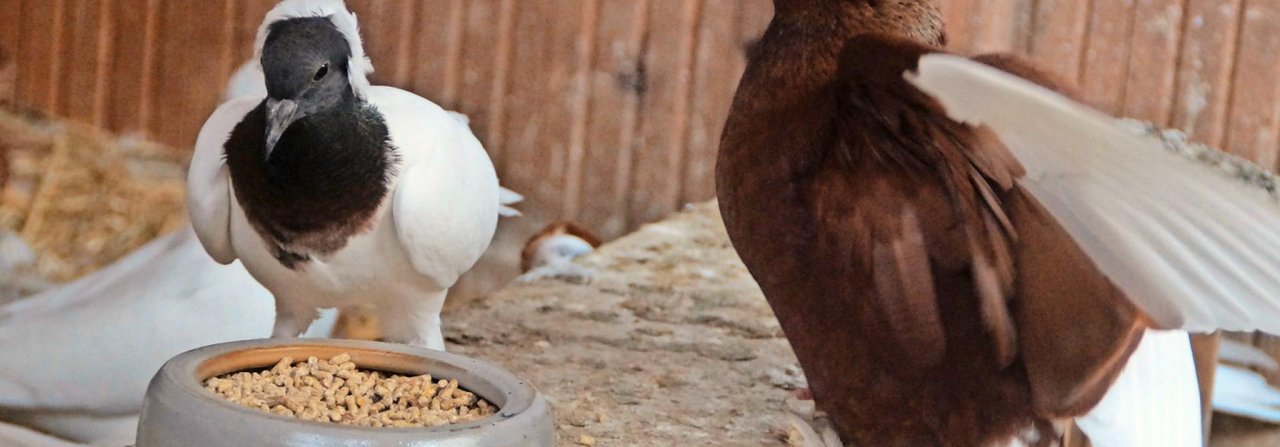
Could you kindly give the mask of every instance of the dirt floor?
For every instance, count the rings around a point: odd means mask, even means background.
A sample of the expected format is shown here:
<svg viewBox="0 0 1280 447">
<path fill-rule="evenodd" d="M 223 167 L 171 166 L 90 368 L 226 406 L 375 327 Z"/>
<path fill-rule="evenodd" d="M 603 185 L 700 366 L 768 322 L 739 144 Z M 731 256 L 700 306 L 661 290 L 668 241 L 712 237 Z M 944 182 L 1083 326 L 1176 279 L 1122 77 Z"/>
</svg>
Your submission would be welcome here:
<svg viewBox="0 0 1280 447">
<path fill-rule="evenodd" d="M 449 350 L 501 364 L 533 383 L 553 401 L 559 445 L 642 446 L 751 446 L 786 445 L 780 436 L 788 391 L 804 384 L 794 357 L 765 301 L 729 244 L 714 205 L 701 204 L 605 246 L 582 261 L 597 273 L 590 285 L 554 280 L 512 285 L 489 298 L 455 309 L 444 317 Z M 1280 430 L 1244 420 L 1220 416 L 1215 418 L 1213 447 L 1247 447 L 1280 446 Z"/>
<path fill-rule="evenodd" d="M 782 424 L 784 397 L 802 382 L 795 360 L 766 302 L 729 245 L 713 206 L 701 205 L 666 221 L 648 226 L 597 251 L 582 262 L 596 271 L 595 280 L 588 285 L 549 280 L 511 287 L 445 315 L 449 350 L 499 363 L 530 380 L 551 398 L 555 410 L 558 443 L 639 446 L 712 445 L 739 446 L 784 445 L 769 429 Z"/>
</svg>

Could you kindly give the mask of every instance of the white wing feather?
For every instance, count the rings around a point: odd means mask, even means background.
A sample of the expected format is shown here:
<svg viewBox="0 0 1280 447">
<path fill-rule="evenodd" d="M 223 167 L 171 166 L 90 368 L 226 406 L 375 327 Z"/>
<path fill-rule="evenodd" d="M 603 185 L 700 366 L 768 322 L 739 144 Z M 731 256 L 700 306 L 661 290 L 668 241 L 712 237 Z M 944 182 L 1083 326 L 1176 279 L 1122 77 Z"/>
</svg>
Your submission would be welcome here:
<svg viewBox="0 0 1280 447">
<path fill-rule="evenodd" d="M 917 74 L 906 74 L 911 82 L 940 101 L 953 119 L 991 127 L 1024 165 L 1028 173 L 1019 183 L 1038 199 L 1125 294 L 1163 328 L 1178 328 L 1195 332 L 1223 330 L 1280 332 L 1280 206 L 1264 189 L 1164 148 L 1161 139 L 1136 133 L 1116 120 L 1028 81 L 969 59 L 943 54 L 922 56 Z"/>
<path fill-rule="evenodd" d="M 415 269 L 443 288 L 449 287 L 480 258 L 492 239 L 498 218 L 499 192 L 497 177 L 491 162 L 482 146 L 466 126 L 435 104 L 414 94 L 390 87 L 374 86 L 370 94 L 370 101 L 386 119 L 392 141 L 401 159 L 401 172 L 397 183 L 391 211 L 398 239 Z"/>
<path fill-rule="evenodd" d="M 187 204 L 190 220 L 201 243 L 210 256 L 222 264 L 230 263 L 237 258 L 231 243 L 229 228 L 230 220 L 231 191 L 228 169 L 225 164 L 225 152 L 224 145 L 234 127 L 254 108 L 261 102 L 261 97 L 245 96 L 228 101 L 217 108 L 204 125 L 198 136 L 187 179 Z"/>
</svg>

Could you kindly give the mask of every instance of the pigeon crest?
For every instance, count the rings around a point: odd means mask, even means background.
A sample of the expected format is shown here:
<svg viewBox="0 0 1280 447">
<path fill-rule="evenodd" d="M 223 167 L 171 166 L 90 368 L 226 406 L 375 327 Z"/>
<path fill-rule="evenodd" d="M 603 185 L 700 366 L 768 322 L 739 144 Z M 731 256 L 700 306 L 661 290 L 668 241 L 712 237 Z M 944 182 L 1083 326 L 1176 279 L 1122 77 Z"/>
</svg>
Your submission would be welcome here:
<svg viewBox="0 0 1280 447">
<path fill-rule="evenodd" d="M 271 26 L 282 21 L 301 18 L 326 17 L 346 39 L 351 51 L 349 61 L 348 80 L 356 97 L 362 100 L 366 100 L 370 86 L 367 76 L 374 71 L 372 63 L 365 53 L 360 37 L 356 15 L 348 10 L 342 0 L 285 0 L 269 11 L 258 31 L 255 43 L 255 60 L 260 72 L 262 52 Z"/>
</svg>

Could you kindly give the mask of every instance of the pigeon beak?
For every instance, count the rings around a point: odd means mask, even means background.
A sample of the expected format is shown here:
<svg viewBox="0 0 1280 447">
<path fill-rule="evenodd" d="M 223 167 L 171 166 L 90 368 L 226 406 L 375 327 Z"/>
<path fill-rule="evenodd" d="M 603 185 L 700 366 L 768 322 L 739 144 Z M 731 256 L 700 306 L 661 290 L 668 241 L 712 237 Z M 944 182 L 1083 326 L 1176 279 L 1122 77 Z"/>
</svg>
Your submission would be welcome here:
<svg viewBox="0 0 1280 447">
<path fill-rule="evenodd" d="M 265 150 L 265 156 L 269 158 L 272 151 L 285 131 L 298 119 L 302 117 L 298 112 L 298 103 L 294 100 L 278 100 L 269 98 L 266 102 L 267 112 L 267 128 Z"/>
</svg>

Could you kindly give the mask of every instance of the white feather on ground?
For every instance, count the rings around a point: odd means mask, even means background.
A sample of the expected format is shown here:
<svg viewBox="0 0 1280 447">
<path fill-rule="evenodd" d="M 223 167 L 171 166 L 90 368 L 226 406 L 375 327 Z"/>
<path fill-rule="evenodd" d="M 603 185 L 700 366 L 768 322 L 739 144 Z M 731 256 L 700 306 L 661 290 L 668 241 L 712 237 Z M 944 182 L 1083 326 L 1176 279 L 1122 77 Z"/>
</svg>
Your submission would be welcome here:
<svg viewBox="0 0 1280 447">
<path fill-rule="evenodd" d="M 1230 340 L 1224 339 L 1219 352 L 1219 363 L 1216 369 L 1213 399 L 1213 407 L 1215 411 L 1262 422 L 1280 425 L 1280 389 L 1269 384 L 1264 376 L 1254 370 L 1274 375 L 1279 369 L 1275 360 L 1266 353 L 1252 346 Z"/>
<path fill-rule="evenodd" d="M 1275 359 L 1265 352 L 1251 345 L 1224 338 L 1221 343 L 1218 354 L 1218 362 L 1231 364 L 1257 369 L 1268 374 L 1280 373 L 1280 366 Z"/>
<path fill-rule="evenodd" d="M 0 420 L 17 423 L 75 441 L 121 445 L 131 442 L 148 381 L 165 361 L 184 351 L 211 344 L 268 336 L 272 326 L 273 304 L 271 295 L 238 264 L 220 265 L 208 257 L 189 227 L 151 242 L 105 268 L 66 285 L 0 307 L 0 383 Z M 306 335 L 325 336 L 332 323 L 332 311 Z"/>
</svg>

